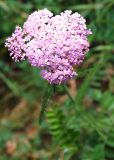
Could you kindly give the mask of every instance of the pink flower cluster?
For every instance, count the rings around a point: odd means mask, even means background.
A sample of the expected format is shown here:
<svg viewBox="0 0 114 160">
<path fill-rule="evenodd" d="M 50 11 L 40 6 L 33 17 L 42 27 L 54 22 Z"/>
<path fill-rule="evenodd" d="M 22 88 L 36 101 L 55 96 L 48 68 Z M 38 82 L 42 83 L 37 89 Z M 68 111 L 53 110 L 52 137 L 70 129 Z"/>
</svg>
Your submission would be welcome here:
<svg viewBox="0 0 114 160">
<path fill-rule="evenodd" d="M 87 39 L 87 36 L 92 32 L 86 28 L 85 19 L 79 14 L 68 10 L 63 12 L 59 15 L 53 16 L 53 15 L 49 10 L 45 9 L 37 11 L 36 11 L 32 13 L 24 24 L 22 30 L 21 27 L 17 26 L 14 33 L 6 41 L 6 46 L 9 49 L 11 57 L 16 61 L 20 61 L 26 59 L 28 60 L 31 65 L 40 68 L 42 77 L 47 80 L 51 83 L 58 84 L 62 83 L 70 79 L 76 75 L 77 75 L 73 67 L 77 65 L 79 65 L 83 62 L 85 55 L 88 52 L 89 48 L 89 43 Z"/>
</svg>

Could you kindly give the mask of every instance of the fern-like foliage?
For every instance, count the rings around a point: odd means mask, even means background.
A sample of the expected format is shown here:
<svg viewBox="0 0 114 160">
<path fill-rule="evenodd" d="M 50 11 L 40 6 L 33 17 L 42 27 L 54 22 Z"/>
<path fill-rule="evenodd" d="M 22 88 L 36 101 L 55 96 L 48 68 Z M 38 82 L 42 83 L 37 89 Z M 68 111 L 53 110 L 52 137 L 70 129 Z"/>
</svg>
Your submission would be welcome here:
<svg viewBox="0 0 114 160">
<path fill-rule="evenodd" d="M 74 130 L 71 128 L 67 128 L 67 126 L 64 121 L 65 117 L 65 116 L 60 108 L 58 111 L 57 107 L 52 107 L 54 108 L 49 108 L 46 114 L 47 118 L 47 123 L 48 121 L 50 131 L 54 139 L 56 140 L 57 144 L 58 144 L 63 148 L 68 148 L 66 149 L 73 147 L 75 148 L 73 149 L 77 149 L 76 143 L 77 145 L 77 139 L 79 142 L 80 136 L 79 138 L 79 133 Z M 73 146 L 72 143 L 72 139 L 73 141 Z"/>
</svg>

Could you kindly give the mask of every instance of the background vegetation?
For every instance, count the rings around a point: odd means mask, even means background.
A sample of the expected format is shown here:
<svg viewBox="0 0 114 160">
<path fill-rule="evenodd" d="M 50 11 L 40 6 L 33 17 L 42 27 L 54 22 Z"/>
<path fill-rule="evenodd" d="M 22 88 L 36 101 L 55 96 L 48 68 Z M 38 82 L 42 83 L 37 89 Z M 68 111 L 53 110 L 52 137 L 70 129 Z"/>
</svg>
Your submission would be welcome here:
<svg viewBox="0 0 114 160">
<path fill-rule="evenodd" d="M 114 0 L 0 0 L 0 160 L 114 160 Z M 74 11 L 77 11 L 87 19 L 88 27 L 92 29 L 93 34 L 88 38 L 91 44 L 91 48 L 82 66 L 77 69 L 79 75 L 76 79 L 69 81 L 66 89 L 63 85 L 57 86 L 56 90 L 51 101 L 50 102 L 42 122 L 39 126 L 38 122 L 40 109 L 40 105 L 43 100 L 44 91 L 47 87 L 47 82 L 45 81 L 39 76 L 37 68 L 33 68 L 26 62 L 19 63 L 14 63 L 10 57 L 7 50 L 4 46 L 5 39 L 11 34 L 17 24 L 22 25 L 24 21 L 32 11 L 47 7 L 56 14 L 63 10 L 70 9 Z M 68 89 L 71 95 L 69 96 Z"/>
</svg>

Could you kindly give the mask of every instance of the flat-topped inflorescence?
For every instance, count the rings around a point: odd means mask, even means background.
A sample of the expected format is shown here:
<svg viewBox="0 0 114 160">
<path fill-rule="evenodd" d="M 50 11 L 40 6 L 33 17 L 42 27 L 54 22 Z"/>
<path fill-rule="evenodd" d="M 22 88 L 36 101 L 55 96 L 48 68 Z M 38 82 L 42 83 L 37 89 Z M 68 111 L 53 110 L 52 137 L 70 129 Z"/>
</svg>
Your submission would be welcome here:
<svg viewBox="0 0 114 160">
<path fill-rule="evenodd" d="M 21 61 L 26 59 L 31 65 L 37 67 L 41 69 L 41 73 L 42 77 L 49 81 L 51 83 L 55 84 L 59 84 L 64 82 L 68 80 L 77 75 L 77 74 L 74 70 L 74 66 L 79 65 L 83 62 L 85 55 L 89 50 L 89 43 L 87 39 L 87 36 L 92 33 L 91 32 L 86 26 L 86 22 L 84 18 L 79 14 L 68 10 L 63 12 L 59 15 L 53 16 L 53 13 L 46 9 L 36 11 L 32 13 L 24 24 L 22 28 L 18 26 L 16 28 L 14 33 L 6 41 L 6 46 L 10 52 L 11 57 L 16 61 Z"/>
</svg>

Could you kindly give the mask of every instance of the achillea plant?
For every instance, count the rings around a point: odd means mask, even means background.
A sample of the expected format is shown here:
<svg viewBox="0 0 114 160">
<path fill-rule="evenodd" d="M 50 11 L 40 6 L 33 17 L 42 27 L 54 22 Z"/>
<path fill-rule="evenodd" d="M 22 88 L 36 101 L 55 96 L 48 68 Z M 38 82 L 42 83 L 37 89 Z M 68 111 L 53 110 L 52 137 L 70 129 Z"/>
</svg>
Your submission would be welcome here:
<svg viewBox="0 0 114 160">
<path fill-rule="evenodd" d="M 10 52 L 10 56 L 16 61 L 21 61 L 26 59 L 31 65 L 37 67 L 41 69 L 41 73 L 42 77 L 52 84 L 60 84 L 67 81 L 68 80 L 77 75 L 77 74 L 74 69 L 74 66 L 79 65 L 83 62 L 86 53 L 88 52 L 89 48 L 89 43 L 87 39 L 87 36 L 92 33 L 91 32 L 86 26 L 85 19 L 79 14 L 68 10 L 63 12 L 59 15 L 53 16 L 53 13 L 46 9 L 36 11 L 32 13 L 24 24 L 22 28 L 18 26 L 16 28 L 12 36 L 7 39 L 6 42 L 5 46 L 7 47 Z"/>
</svg>

